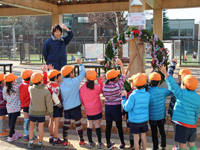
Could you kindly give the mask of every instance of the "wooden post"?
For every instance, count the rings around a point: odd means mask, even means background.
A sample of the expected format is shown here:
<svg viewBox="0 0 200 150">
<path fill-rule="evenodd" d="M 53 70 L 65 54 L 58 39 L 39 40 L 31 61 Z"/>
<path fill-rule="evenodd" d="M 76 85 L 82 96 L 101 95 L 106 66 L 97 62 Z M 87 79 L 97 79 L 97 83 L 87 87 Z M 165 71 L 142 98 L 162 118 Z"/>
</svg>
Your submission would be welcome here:
<svg viewBox="0 0 200 150">
<path fill-rule="evenodd" d="M 63 21 L 62 14 L 52 14 L 52 25 L 63 23 Z"/>
<path fill-rule="evenodd" d="M 131 76 L 137 73 L 145 72 L 145 48 L 143 44 L 141 45 L 137 45 L 141 42 L 140 41 L 138 38 L 134 38 L 134 39 L 129 41 L 129 68 L 130 70 L 129 75 Z M 136 5 L 138 6 L 130 6 L 130 5 L 132 1 L 133 0 L 129 0 L 129 13 L 138 12 L 143 12 L 145 10 L 146 6 L 146 0 L 139 0 L 144 4 L 140 6 Z"/>
<path fill-rule="evenodd" d="M 162 9 L 156 9 L 155 11 L 154 9 L 153 18 L 153 33 L 157 35 L 160 39 L 161 40 L 163 40 L 163 14 Z"/>
</svg>

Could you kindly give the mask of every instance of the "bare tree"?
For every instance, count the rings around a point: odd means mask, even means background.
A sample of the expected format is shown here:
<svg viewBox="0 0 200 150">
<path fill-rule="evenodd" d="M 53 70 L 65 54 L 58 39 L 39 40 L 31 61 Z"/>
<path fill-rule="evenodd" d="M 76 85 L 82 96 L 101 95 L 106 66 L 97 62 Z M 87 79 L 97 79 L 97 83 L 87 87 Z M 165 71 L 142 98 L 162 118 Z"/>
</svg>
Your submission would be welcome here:
<svg viewBox="0 0 200 150">
<path fill-rule="evenodd" d="M 96 23 L 98 27 L 100 27 L 104 29 L 104 35 L 106 31 L 107 31 L 109 35 L 113 37 L 114 36 L 119 34 L 125 31 L 127 26 L 127 14 L 124 13 L 126 12 L 113 12 L 109 13 L 94 13 L 86 14 L 86 15 L 89 19 L 89 23 Z M 118 51 L 118 57 L 121 58 L 122 58 L 123 52 L 122 47 L 120 47 L 120 51 Z"/>
</svg>

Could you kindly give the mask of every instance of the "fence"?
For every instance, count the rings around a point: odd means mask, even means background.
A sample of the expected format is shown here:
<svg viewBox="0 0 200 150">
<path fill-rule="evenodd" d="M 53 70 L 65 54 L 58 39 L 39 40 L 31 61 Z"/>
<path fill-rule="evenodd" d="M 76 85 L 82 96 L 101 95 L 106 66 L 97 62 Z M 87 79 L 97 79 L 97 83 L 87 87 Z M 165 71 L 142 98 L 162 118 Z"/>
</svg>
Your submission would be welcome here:
<svg viewBox="0 0 200 150">
<path fill-rule="evenodd" d="M 179 58 L 180 60 L 180 66 L 195 66 L 200 65 L 200 40 L 181 40 L 180 49 L 180 51 L 181 49 Z"/>
</svg>

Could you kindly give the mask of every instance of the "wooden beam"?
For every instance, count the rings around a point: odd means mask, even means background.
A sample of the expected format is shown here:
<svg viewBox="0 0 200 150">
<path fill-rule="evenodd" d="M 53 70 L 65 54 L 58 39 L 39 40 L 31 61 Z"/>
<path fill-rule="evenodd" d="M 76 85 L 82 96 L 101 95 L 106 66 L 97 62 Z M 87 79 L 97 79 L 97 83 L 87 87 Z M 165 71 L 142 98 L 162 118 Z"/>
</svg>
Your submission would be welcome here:
<svg viewBox="0 0 200 150">
<path fill-rule="evenodd" d="M 162 9 L 163 5 L 162 7 L 163 4 L 163 1 L 161 0 L 146 0 L 146 2 L 151 8 L 156 9 Z"/>
<path fill-rule="evenodd" d="M 163 14 L 162 9 L 156 9 L 155 11 L 154 9 L 153 17 L 154 15 L 153 20 L 153 33 L 157 35 L 160 39 L 161 40 L 163 40 Z"/>
<path fill-rule="evenodd" d="M 175 0 L 177 1 L 173 0 L 163 0 L 163 9 L 168 9 L 181 8 L 185 8 L 196 7 L 200 7 L 200 0 Z"/>
<path fill-rule="evenodd" d="M 101 12 L 105 12 L 122 11 L 128 11 L 129 9 L 129 2 L 113 2 L 109 3 L 105 3 L 89 4 L 83 4 L 71 5 L 59 6 L 58 9 L 58 14 L 73 14 L 86 13 Z"/>
<path fill-rule="evenodd" d="M 45 2 L 38 0 L 0 0 L 1 5 L 2 4 L 9 5 L 17 7 L 31 10 L 40 12 L 44 13 L 55 14 L 53 13 L 58 13 L 58 6 L 50 3 Z"/>
<path fill-rule="evenodd" d="M 0 17 L 11 16 L 31 16 L 44 15 L 48 15 L 50 14 L 46 13 L 30 10 L 21 8 L 0 8 Z"/>
</svg>

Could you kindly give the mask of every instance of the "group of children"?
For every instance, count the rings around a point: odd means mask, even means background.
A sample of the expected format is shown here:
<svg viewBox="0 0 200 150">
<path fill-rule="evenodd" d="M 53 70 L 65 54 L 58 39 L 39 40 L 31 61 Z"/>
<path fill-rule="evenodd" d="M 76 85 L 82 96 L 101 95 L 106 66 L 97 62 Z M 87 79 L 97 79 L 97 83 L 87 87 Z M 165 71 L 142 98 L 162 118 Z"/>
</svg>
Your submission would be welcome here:
<svg viewBox="0 0 200 150">
<path fill-rule="evenodd" d="M 97 139 L 98 139 L 97 146 L 100 150 L 104 145 L 101 140 L 101 131 L 102 105 L 100 95 L 101 93 L 105 98 L 106 139 L 108 149 L 112 149 L 115 143 L 110 141 L 111 135 L 112 122 L 115 121 L 121 143 L 118 149 L 124 149 L 125 145 L 122 124 L 122 108 L 128 114 L 127 124 L 130 129 L 130 149 L 140 150 L 139 149 L 145 150 L 147 146 L 146 133 L 148 130 L 148 121 L 152 132 L 153 150 L 159 149 L 158 137 L 157 136 L 158 129 L 161 136 L 161 142 L 160 149 L 165 150 L 166 146 L 166 137 L 164 128 L 166 112 L 165 101 L 167 96 L 171 95 L 171 99 L 168 112 L 171 115 L 174 128 L 175 141 L 179 143 L 174 149 L 186 150 L 186 142 L 189 142 L 190 150 L 196 150 L 195 144 L 196 136 L 196 123 L 198 119 L 200 103 L 199 96 L 195 91 L 199 81 L 192 75 L 190 70 L 186 68 L 181 69 L 178 74 L 178 85 L 172 77 L 177 61 L 173 58 L 167 74 L 165 66 L 160 66 L 159 70 L 165 75 L 169 90 L 158 87 L 161 80 L 161 74 L 154 72 L 149 75 L 149 83 L 147 83 L 147 75 L 143 73 L 139 73 L 128 79 L 131 83 L 132 89 L 128 94 L 123 88 L 126 77 L 124 67 L 122 61 L 117 58 L 116 63 L 120 65 L 121 71 L 112 69 L 106 73 L 107 82 L 103 85 L 104 75 L 97 79 L 97 73 L 93 70 L 86 71 L 79 58 L 77 61 L 79 65 L 80 73 L 76 78 L 74 74 L 74 66 L 66 65 L 59 71 L 50 66 L 48 76 L 46 72 L 46 66 L 42 68 L 43 73 L 34 73 L 30 70 L 24 70 L 21 74 L 22 79 L 24 80 L 22 84 L 16 84 L 17 77 L 13 73 L 5 74 L 0 74 L 0 136 L 8 136 L 6 141 L 10 142 L 23 136 L 15 131 L 15 125 L 17 118 L 20 114 L 21 109 L 23 109 L 24 115 L 24 140 L 28 141 L 28 148 L 34 148 L 34 141 L 38 140 L 36 133 L 36 122 L 38 122 L 39 137 L 38 148 L 42 150 L 43 144 L 44 129 L 45 116 L 47 113 L 50 117 L 49 124 L 49 131 L 50 135 L 49 142 L 55 145 L 62 144 L 64 149 L 70 145 L 68 138 L 68 132 L 71 120 L 75 121 L 76 128 L 79 139 L 79 146 L 83 146 L 85 142 L 83 138 L 83 130 L 81 122 L 82 115 L 81 112 L 81 106 L 84 106 L 87 117 L 87 129 L 88 145 L 90 149 L 97 144 L 92 139 L 92 132 L 93 124 L 95 124 Z M 64 113 L 63 136 L 63 141 L 58 136 L 60 120 Z M 4 128 L 4 119 L 8 112 L 9 116 L 9 131 Z M 85 84 L 79 89 L 81 83 L 84 78 L 86 78 Z M 99 85 L 94 84 L 96 79 Z M 49 80 L 47 83 L 47 75 Z"/>
</svg>

